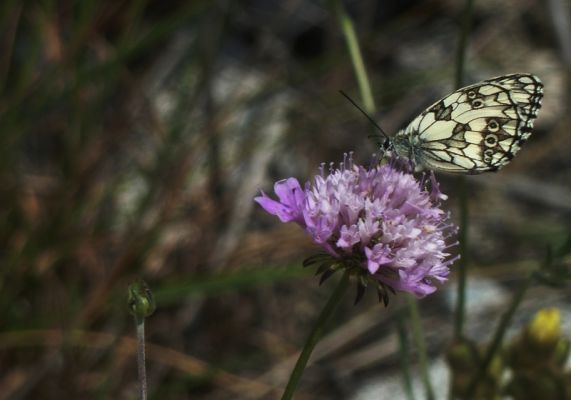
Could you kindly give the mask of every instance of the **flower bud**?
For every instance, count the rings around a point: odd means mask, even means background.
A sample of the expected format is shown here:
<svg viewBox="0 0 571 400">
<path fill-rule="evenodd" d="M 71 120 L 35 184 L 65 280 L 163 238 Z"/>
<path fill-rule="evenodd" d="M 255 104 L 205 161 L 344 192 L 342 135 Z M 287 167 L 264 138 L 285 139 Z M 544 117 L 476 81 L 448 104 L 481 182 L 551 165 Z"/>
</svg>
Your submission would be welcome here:
<svg viewBox="0 0 571 400">
<path fill-rule="evenodd" d="M 552 348 L 557 344 L 561 335 L 561 322 L 560 313 L 557 308 L 545 308 L 547 309 L 542 309 L 536 313 L 533 319 L 526 328 L 525 339 L 527 341 L 535 347 Z"/>
<path fill-rule="evenodd" d="M 156 305 L 152 293 L 145 282 L 142 279 L 129 285 L 128 292 L 128 304 L 130 312 L 138 321 L 140 321 L 149 316 L 155 311 Z"/>
</svg>

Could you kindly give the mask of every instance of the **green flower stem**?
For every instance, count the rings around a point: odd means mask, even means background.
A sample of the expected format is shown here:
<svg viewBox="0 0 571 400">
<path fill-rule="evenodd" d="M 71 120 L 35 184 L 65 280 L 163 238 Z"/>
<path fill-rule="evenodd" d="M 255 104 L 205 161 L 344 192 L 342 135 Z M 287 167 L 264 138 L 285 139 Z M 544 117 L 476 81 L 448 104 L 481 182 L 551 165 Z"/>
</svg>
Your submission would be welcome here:
<svg viewBox="0 0 571 400">
<path fill-rule="evenodd" d="M 457 265 L 457 270 L 459 271 L 457 300 L 454 324 L 454 337 L 457 339 L 462 337 L 465 317 L 465 307 L 466 287 L 468 264 L 468 227 L 469 215 L 467 185 L 466 178 L 462 175 L 458 180 L 457 186 L 458 186 L 460 210 L 460 226 L 459 237 L 461 258 Z M 456 56 L 455 89 L 459 89 L 463 84 L 463 80 L 467 40 L 469 33 L 471 24 L 473 5 L 473 0 L 466 0 L 464 10 L 463 21 Z"/>
<path fill-rule="evenodd" d="M 351 19 L 344 7 L 341 0 L 331 0 L 330 4 L 333 9 L 341 27 L 342 32 L 345 38 L 351 60 L 358 83 L 359 88 L 364 107 L 367 112 L 372 113 L 375 109 L 375 105 L 369 80 L 365 67 L 355 29 Z"/>
<path fill-rule="evenodd" d="M 407 299 L 411 320 L 414 339 L 418 354 L 421 372 L 422 380 L 425 388 L 427 400 L 434 400 L 435 398 L 428 371 L 428 364 L 426 346 L 424 339 L 420 318 L 418 310 L 417 301 L 412 295 L 406 295 Z"/>
<path fill-rule="evenodd" d="M 535 271 L 529 273 L 516 292 L 508 309 L 504 314 L 496 330 L 491 344 L 487 349 L 482 362 L 480 365 L 477 373 L 471 381 L 466 392 L 466 398 L 470 399 L 474 397 L 478 384 L 485 375 L 492 361 L 502 345 L 505 334 L 517 309 L 529 288 L 534 281 Z"/>
<path fill-rule="evenodd" d="M 399 347 L 401 370 L 403 377 L 403 387 L 407 400 L 414 400 L 410 367 L 410 352 L 404 314 L 402 309 L 397 315 L 396 321 L 397 325 L 397 331 L 399 339 Z"/>
<path fill-rule="evenodd" d="M 136 316 L 135 318 L 137 337 L 137 357 L 138 373 L 140 385 L 140 400 L 147 400 L 147 381 L 146 376 L 145 353 L 145 326 L 144 319 L 138 319 Z"/>
<path fill-rule="evenodd" d="M 318 318 L 309 336 L 306 341 L 301 353 L 291 374 L 287 385 L 281 399 L 286 400 L 292 399 L 311 354 L 315 346 L 323 334 L 326 325 L 347 289 L 349 285 L 349 275 L 346 271 L 325 306 Z"/>
</svg>

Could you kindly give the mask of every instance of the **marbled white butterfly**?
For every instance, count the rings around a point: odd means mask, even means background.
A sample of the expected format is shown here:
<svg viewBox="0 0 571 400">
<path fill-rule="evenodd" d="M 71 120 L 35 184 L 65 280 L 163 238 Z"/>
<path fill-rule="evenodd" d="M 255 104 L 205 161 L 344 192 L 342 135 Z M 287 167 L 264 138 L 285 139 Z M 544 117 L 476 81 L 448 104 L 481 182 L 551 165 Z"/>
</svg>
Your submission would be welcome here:
<svg viewBox="0 0 571 400">
<path fill-rule="evenodd" d="M 543 85 L 539 79 L 531 74 L 521 73 L 497 77 L 459 89 L 433 104 L 412 121 L 405 129 L 401 130 L 387 142 L 388 150 L 394 150 L 399 156 L 409 158 L 419 170 L 424 169 L 453 173 L 472 174 L 499 170 L 511 160 L 531 134 L 533 122 L 541 105 L 543 94 Z"/>
</svg>

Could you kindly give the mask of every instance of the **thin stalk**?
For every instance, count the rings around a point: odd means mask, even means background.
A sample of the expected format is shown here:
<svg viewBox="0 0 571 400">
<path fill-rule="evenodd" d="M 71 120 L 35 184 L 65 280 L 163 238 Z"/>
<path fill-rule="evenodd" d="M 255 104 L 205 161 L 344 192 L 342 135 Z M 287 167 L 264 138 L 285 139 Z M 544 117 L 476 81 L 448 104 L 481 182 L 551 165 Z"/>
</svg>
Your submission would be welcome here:
<svg viewBox="0 0 571 400">
<path fill-rule="evenodd" d="M 460 227 L 459 235 L 461 260 L 459 260 L 457 269 L 459 270 L 457 300 L 454 324 L 454 338 L 461 338 L 463 334 L 465 315 L 465 307 L 466 287 L 468 264 L 469 259 L 468 254 L 468 235 L 469 213 L 466 178 L 462 175 L 458 180 L 457 186 L 458 186 L 460 209 Z M 463 19 L 456 56 L 455 87 L 457 89 L 463 85 L 463 81 L 467 41 L 471 24 L 473 5 L 473 0 L 466 0 L 464 8 Z"/>
<path fill-rule="evenodd" d="M 504 314 L 496 330 L 491 344 L 487 349 L 482 362 L 480 365 L 477 373 L 471 381 L 468 387 L 466 398 L 470 399 L 474 397 L 477 386 L 486 373 L 494 357 L 502 345 L 505 334 L 517 309 L 529 288 L 534 281 L 535 271 L 529 273 L 516 292 L 508 309 Z"/>
<path fill-rule="evenodd" d="M 137 340 L 137 358 L 138 372 L 140 387 L 140 400 L 147 400 L 147 381 L 146 376 L 145 353 L 145 327 L 144 318 L 138 319 L 140 318 L 135 317 Z"/>
<path fill-rule="evenodd" d="M 468 253 L 468 236 L 469 214 L 468 198 L 466 176 L 460 176 L 457 181 L 457 185 L 459 197 L 460 218 L 459 229 L 459 249 L 461 257 L 457 265 L 458 273 L 457 299 L 454 317 L 454 326 L 453 336 L 457 341 L 463 337 L 465 317 L 468 267 L 469 258 Z M 456 55 L 456 64 L 454 86 L 457 89 L 463 86 L 467 42 L 471 24 L 473 6 L 474 0 L 466 0 L 464 4 L 463 18 Z M 453 399 L 452 386 L 452 379 L 450 379 L 450 386 L 448 392 L 448 399 Z"/>
<path fill-rule="evenodd" d="M 315 346 L 323 334 L 327 323 L 347 289 L 349 282 L 349 275 L 346 271 L 320 314 L 309 336 L 306 341 L 301 353 L 291 374 L 287 385 L 281 399 L 286 400 L 292 399 L 311 354 Z"/>
<path fill-rule="evenodd" d="M 470 29 L 473 9 L 474 0 L 466 0 L 465 3 L 463 13 L 463 18 L 456 56 L 455 86 L 455 90 L 463 86 L 464 70 L 466 54 L 466 47 Z"/>
<path fill-rule="evenodd" d="M 412 385 L 412 381 L 410 369 L 410 355 L 409 340 L 406 329 L 404 313 L 402 311 L 398 313 L 396 320 L 397 326 L 397 331 L 399 339 L 399 346 L 400 360 L 403 382 L 403 387 L 405 394 L 407 400 L 414 400 L 414 395 Z"/>
<path fill-rule="evenodd" d="M 341 27 L 342 32 L 346 42 L 350 57 L 357 80 L 361 96 L 365 110 L 370 113 L 374 112 L 375 108 L 374 98 L 373 97 L 371 87 L 362 56 L 354 25 L 350 17 L 347 13 L 343 5 L 341 0 L 333 0 L 329 2 L 333 9 Z"/>
<path fill-rule="evenodd" d="M 137 343 L 137 360 L 140 394 L 140 400 L 147 400 L 147 385 L 145 359 L 145 318 L 151 315 L 156 310 L 156 305 L 152 293 L 145 282 L 141 278 L 138 281 L 131 284 L 128 289 L 128 305 L 130 313 L 133 315 L 136 327 Z"/>
<path fill-rule="evenodd" d="M 468 254 L 468 236 L 469 214 L 467 182 L 465 176 L 458 177 L 457 185 L 459 197 L 460 218 L 459 225 L 459 249 L 461 257 L 457 264 L 458 276 L 457 296 L 456 309 L 454 323 L 454 338 L 457 339 L 463 337 L 463 333 L 465 318 L 467 277 L 468 263 L 469 259 Z"/>
<path fill-rule="evenodd" d="M 417 300 L 408 294 L 407 299 L 411 321 L 414 339 L 418 354 L 422 379 L 425 388 L 427 400 L 434 400 L 435 398 L 428 370 L 428 362 L 426 346 L 418 310 Z"/>
</svg>

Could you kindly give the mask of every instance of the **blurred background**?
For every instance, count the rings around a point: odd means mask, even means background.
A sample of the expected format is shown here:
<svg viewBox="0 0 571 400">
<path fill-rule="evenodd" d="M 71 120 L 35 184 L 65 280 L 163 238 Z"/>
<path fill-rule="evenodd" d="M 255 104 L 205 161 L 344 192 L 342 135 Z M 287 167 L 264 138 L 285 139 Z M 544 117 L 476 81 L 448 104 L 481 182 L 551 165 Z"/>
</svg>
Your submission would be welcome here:
<svg viewBox="0 0 571 400">
<path fill-rule="evenodd" d="M 337 92 L 343 89 L 361 104 L 356 79 L 337 18 L 330 2 L 305 0 L 173 1 L 20 1 L 4 0 L 0 8 L 0 399 L 135 399 L 138 391 L 133 321 L 126 306 L 128 284 L 142 276 L 155 294 L 158 309 L 147 321 L 149 398 L 188 399 L 278 399 L 300 347 L 334 285 L 335 277 L 321 286 L 300 263 L 316 249 L 301 229 L 264 213 L 252 200 L 262 189 L 271 193 L 273 182 L 290 176 L 309 181 L 322 162 L 339 162 L 349 150 L 360 163 L 369 161 L 376 148 L 369 122 Z M 481 341 L 488 340 L 513 288 L 526 271 L 542 261 L 546 247 L 561 243 L 570 232 L 571 198 L 571 126 L 569 73 L 571 69 L 571 5 L 565 0 L 476 0 L 467 47 L 465 84 L 513 72 L 535 73 L 545 83 L 545 97 L 532 137 L 512 163 L 499 173 L 467 178 L 470 202 L 468 311 L 467 334 Z M 343 2 L 355 24 L 376 103 L 375 118 L 386 131 L 393 134 L 434 101 L 453 90 L 455 61 L 464 4 L 456 0 L 356 1 Z M 371 292 L 355 307 L 352 293 L 345 299 L 303 378 L 298 399 L 402 399 L 398 326 L 408 332 L 407 322 L 399 324 L 403 301 L 397 295 L 385 309 Z M 448 285 L 420 303 L 434 373 L 446 369 L 441 357 L 451 336 L 456 271 Z M 569 291 L 533 287 L 515 318 L 522 325 L 540 306 L 569 306 Z M 457 178 L 441 175 L 442 190 L 450 196 L 445 204 L 458 222 Z M 563 322 L 571 322 L 571 315 L 563 311 Z"/>
</svg>

